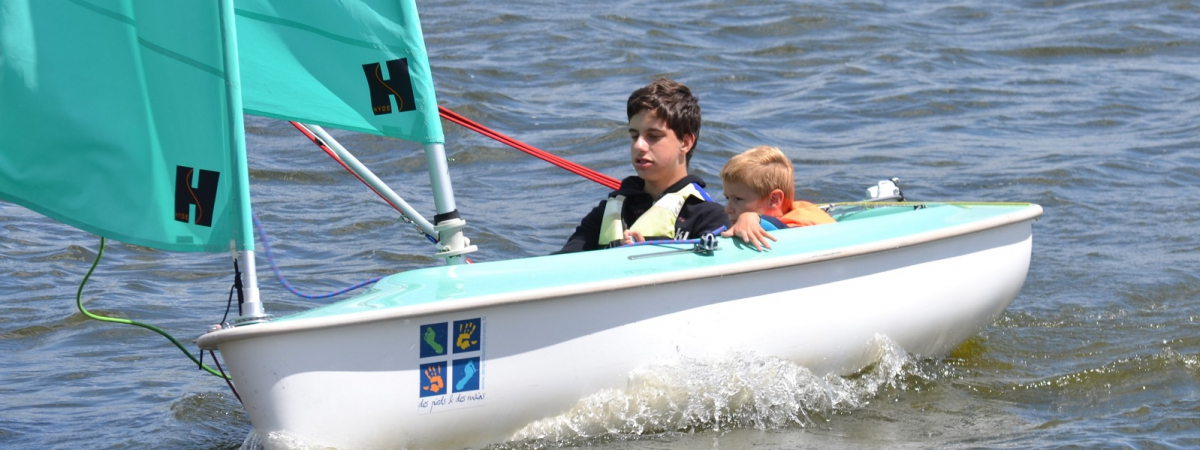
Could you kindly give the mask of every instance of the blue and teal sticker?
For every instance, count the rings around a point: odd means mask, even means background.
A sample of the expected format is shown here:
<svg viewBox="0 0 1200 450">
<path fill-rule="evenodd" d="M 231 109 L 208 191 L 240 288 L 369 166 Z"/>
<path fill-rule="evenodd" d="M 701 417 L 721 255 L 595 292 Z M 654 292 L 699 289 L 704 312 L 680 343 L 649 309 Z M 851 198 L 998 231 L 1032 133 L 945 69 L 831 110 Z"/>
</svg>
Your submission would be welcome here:
<svg viewBox="0 0 1200 450">
<path fill-rule="evenodd" d="M 462 392 L 478 390 L 481 374 L 480 357 L 474 357 L 458 360 L 454 360 L 452 364 L 453 370 L 453 388 L 452 392 Z"/>
<path fill-rule="evenodd" d="M 440 361 L 432 363 L 420 365 L 420 397 L 426 397 L 446 394 L 448 391 L 445 380 L 449 374 L 446 369 L 448 364 L 444 361 Z"/>
<path fill-rule="evenodd" d="M 467 320 L 457 321 L 453 322 L 453 330 L 455 338 L 453 353 L 459 353 L 476 351 L 480 350 L 481 344 L 481 318 L 477 318 Z"/>
<path fill-rule="evenodd" d="M 447 331 L 447 322 L 423 325 L 419 328 L 420 358 L 426 358 L 438 356 L 443 356 L 447 354 L 447 339 L 448 335 Z"/>
<path fill-rule="evenodd" d="M 483 378 L 485 345 L 484 332 L 485 321 L 483 317 L 419 325 L 418 333 L 419 357 L 418 361 L 419 395 L 417 407 L 421 414 L 479 406 L 485 401 L 485 382 Z"/>
</svg>

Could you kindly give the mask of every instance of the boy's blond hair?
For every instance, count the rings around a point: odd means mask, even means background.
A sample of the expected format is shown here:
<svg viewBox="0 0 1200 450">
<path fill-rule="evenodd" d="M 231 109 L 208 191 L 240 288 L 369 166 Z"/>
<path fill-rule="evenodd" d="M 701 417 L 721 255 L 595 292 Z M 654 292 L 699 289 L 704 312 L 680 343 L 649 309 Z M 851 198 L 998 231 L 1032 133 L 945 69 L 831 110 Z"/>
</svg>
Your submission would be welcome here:
<svg viewBox="0 0 1200 450">
<path fill-rule="evenodd" d="M 740 183 L 747 186 L 760 196 L 765 197 L 775 189 L 780 189 L 784 196 L 784 211 L 790 208 L 794 199 L 794 184 L 793 166 L 789 158 L 776 147 L 766 146 L 757 146 L 733 157 L 727 162 L 720 172 L 720 177 L 725 184 L 734 183 Z"/>
</svg>

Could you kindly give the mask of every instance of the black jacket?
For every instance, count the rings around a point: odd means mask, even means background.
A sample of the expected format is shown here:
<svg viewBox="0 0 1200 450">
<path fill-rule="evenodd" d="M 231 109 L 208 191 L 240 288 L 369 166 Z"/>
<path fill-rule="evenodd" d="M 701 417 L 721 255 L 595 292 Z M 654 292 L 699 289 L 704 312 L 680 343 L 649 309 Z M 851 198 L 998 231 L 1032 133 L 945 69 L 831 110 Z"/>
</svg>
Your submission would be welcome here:
<svg viewBox="0 0 1200 450">
<path fill-rule="evenodd" d="M 711 201 L 703 201 L 689 197 L 682 208 L 676 223 L 676 236 L 646 236 L 646 240 L 697 238 L 722 226 L 729 227 L 730 221 L 721 204 Z M 563 247 L 556 254 L 607 248 L 597 243 L 606 204 L 607 198 L 587 214 Z M 619 189 L 610 193 L 609 198 L 619 195 L 626 196 L 622 212 L 622 220 L 627 227 L 632 224 L 654 204 L 652 197 L 644 191 L 645 181 L 636 175 L 623 179 Z M 697 176 L 688 175 L 667 189 L 667 193 L 676 192 L 693 182 L 704 188 L 705 182 Z"/>
</svg>

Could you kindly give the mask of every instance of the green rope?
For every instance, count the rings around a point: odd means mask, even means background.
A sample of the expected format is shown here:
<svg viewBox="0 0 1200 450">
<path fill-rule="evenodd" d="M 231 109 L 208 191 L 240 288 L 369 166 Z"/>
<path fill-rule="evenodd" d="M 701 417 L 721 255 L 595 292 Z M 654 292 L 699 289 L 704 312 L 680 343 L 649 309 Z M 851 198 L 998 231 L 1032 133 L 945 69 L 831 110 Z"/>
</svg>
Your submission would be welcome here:
<svg viewBox="0 0 1200 450">
<path fill-rule="evenodd" d="M 228 379 L 228 377 L 204 364 L 188 351 L 180 342 L 164 331 L 154 326 L 130 320 L 96 315 L 86 310 L 82 303 L 82 293 L 85 285 L 100 261 L 104 251 L 106 239 L 102 236 L 98 253 L 89 270 L 80 283 L 76 298 L 78 309 L 86 316 L 92 319 L 100 321 L 132 325 L 148 329 L 162 335 L 168 339 L 195 363 L 211 374 L 223 378 Z"/>
</svg>

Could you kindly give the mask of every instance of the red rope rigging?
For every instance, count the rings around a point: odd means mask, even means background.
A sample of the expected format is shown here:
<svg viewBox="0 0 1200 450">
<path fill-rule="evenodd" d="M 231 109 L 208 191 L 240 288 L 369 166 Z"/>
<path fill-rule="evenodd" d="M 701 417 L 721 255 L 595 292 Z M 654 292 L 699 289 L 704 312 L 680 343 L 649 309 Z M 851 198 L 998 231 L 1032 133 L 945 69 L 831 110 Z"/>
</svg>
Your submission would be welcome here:
<svg viewBox="0 0 1200 450">
<path fill-rule="evenodd" d="M 494 131 L 460 115 L 444 107 L 439 106 L 439 112 L 442 117 L 463 127 L 472 130 L 531 155 L 614 190 L 619 189 L 620 181 L 616 179 L 579 165 Z"/>
</svg>

